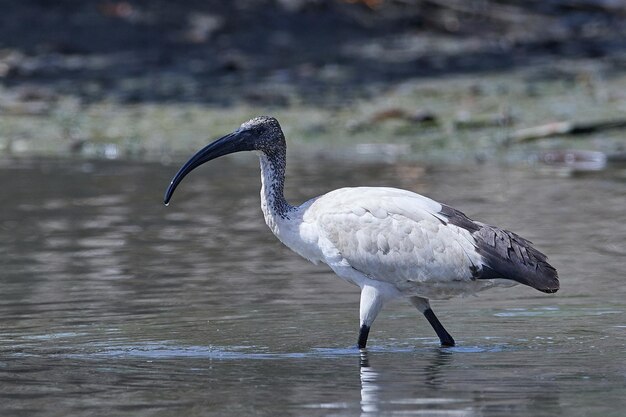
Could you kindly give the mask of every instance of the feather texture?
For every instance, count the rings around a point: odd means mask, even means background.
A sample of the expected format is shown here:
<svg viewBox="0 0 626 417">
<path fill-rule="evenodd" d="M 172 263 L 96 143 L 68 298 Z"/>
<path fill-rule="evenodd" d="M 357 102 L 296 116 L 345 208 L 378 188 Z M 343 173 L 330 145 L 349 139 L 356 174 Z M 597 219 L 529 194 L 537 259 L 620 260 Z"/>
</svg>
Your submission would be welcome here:
<svg viewBox="0 0 626 417">
<path fill-rule="evenodd" d="M 476 278 L 483 279 L 489 279 L 500 278 L 509 279 L 532 287 L 540 291 L 551 293 L 556 292 L 559 288 L 558 274 L 555 268 L 548 263 L 546 255 L 534 248 L 531 242 L 512 232 L 489 225 L 471 220 L 464 213 L 443 204 L 441 213 L 452 223 L 469 231 L 474 239 L 477 251 L 483 258 L 483 266 Z"/>
<path fill-rule="evenodd" d="M 328 242 L 335 251 L 326 251 L 341 260 L 322 255 L 322 261 L 329 264 L 341 263 L 349 266 L 369 279 L 390 284 L 406 296 L 417 295 L 429 298 L 448 298 L 455 295 L 475 292 L 493 286 L 493 282 L 476 282 L 476 272 L 482 265 L 482 256 L 477 252 L 475 241 L 469 231 L 448 222 L 440 213 L 442 205 L 421 195 L 399 189 L 360 187 L 339 189 L 320 197 L 308 206 L 303 216 L 303 223 L 315 225 L 319 240 Z"/>
</svg>

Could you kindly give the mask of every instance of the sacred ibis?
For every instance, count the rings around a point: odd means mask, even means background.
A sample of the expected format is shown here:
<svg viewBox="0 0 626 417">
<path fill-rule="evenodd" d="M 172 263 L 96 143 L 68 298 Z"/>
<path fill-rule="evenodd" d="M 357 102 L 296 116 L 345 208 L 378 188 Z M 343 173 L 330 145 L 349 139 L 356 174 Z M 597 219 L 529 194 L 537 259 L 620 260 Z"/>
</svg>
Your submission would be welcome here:
<svg viewBox="0 0 626 417">
<path fill-rule="evenodd" d="M 404 296 L 424 315 L 436 332 L 443 346 L 453 346 L 455 342 L 440 322 L 429 305 L 429 299 L 447 299 L 457 295 L 475 293 L 495 286 L 524 284 L 546 293 L 555 293 L 559 288 L 558 272 L 547 261 L 546 256 L 517 234 L 483 223 L 472 220 L 460 211 L 410 191 L 383 187 L 341 188 L 311 199 L 299 206 L 290 205 L 283 195 L 286 164 L 286 140 L 276 118 L 261 116 L 244 123 L 235 131 L 213 142 L 197 152 L 175 175 L 165 193 L 164 204 L 168 204 L 176 188 L 187 174 L 200 165 L 219 157 L 239 151 L 255 151 L 260 158 L 261 174 L 261 207 L 266 223 L 279 240 L 295 252 L 314 263 L 324 262 L 341 278 L 361 288 L 358 348 L 365 348 L 370 328 L 385 301 Z"/>
</svg>

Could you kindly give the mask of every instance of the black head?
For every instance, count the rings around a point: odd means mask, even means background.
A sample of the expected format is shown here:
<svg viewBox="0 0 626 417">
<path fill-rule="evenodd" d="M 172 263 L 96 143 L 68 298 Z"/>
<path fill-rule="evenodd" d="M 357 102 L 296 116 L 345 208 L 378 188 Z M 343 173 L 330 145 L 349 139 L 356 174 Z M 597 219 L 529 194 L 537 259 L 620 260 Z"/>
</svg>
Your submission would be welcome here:
<svg viewBox="0 0 626 417">
<path fill-rule="evenodd" d="M 187 174 L 197 167 L 209 161 L 231 153 L 243 151 L 258 151 L 270 155 L 276 152 L 284 152 L 285 148 L 285 138 L 278 122 L 275 118 L 264 116 L 260 116 L 243 123 L 236 131 L 218 139 L 200 150 L 187 161 L 180 169 L 174 177 L 166 191 L 163 203 L 168 204 L 174 191 L 178 185 Z"/>
<path fill-rule="evenodd" d="M 253 138 L 253 150 L 259 151 L 270 154 L 278 150 L 284 150 L 286 145 L 284 135 L 278 121 L 275 118 L 266 116 L 259 116 L 248 121 L 242 124 L 238 130 L 245 132 Z"/>
</svg>

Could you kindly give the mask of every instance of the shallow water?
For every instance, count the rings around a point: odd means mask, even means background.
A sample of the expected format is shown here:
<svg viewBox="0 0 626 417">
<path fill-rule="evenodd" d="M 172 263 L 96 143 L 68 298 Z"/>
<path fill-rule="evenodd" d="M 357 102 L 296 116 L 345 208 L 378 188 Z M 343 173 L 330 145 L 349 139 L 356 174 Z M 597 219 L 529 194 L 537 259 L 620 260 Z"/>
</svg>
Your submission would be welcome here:
<svg viewBox="0 0 626 417">
<path fill-rule="evenodd" d="M 311 265 L 280 245 L 265 226 L 260 213 L 258 167 L 253 155 L 239 155 L 213 162 L 190 175 L 178 189 L 169 208 L 161 204 L 162 194 L 177 166 L 144 163 L 37 160 L 0 160 L 0 188 L 4 202 L 0 219 L 0 416 L 150 415 L 387 416 L 626 416 L 626 325 L 624 280 L 626 263 L 626 170 L 622 167 L 575 176 L 530 167 L 452 166 L 425 167 L 416 163 L 377 164 L 307 159 L 291 162 L 286 192 L 294 203 L 344 185 L 392 185 L 413 190 L 460 208 L 472 217 L 509 228 L 535 242 L 559 270 L 563 290 L 551 296 L 521 286 L 433 304 L 434 309 L 459 346 L 444 350 L 427 322 L 407 302 L 387 305 L 371 330 L 368 353 L 362 355 L 354 348 L 358 327 L 358 291 L 319 266 Z"/>
</svg>

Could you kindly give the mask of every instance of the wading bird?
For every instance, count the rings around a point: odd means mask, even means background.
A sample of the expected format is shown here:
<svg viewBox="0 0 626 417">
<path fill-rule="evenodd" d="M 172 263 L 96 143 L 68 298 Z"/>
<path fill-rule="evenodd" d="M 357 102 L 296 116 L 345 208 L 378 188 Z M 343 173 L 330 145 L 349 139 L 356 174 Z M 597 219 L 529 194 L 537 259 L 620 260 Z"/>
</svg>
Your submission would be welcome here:
<svg viewBox="0 0 626 417">
<path fill-rule="evenodd" d="M 365 348 L 370 328 L 385 302 L 394 298 L 405 297 L 424 315 L 436 332 L 443 346 L 454 346 L 454 340 L 440 322 L 429 305 L 429 299 L 447 299 L 457 295 L 472 294 L 495 286 L 521 283 L 546 293 L 554 293 L 560 288 L 557 272 L 547 261 L 547 257 L 532 246 L 530 242 L 513 233 L 484 223 L 473 221 L 460 211 L 415 193 L 401 189 L 378 187 L 341 188 L 310 200 L 299 206 L 290 206 L 283 194 L 286 163 L 286 141 L 278 121 L 270 117 L 257 117 L 241 125 L 239 129 L 217 140 L 200 150 L 177 172 L 166 191 L 164 201 L 167 206 L 175 189 L 186 175 L 201 164 L 228 154 L 241 151 L 255 151 L 260 158 L 261 174 L 261 206 L 266 223 L 279 240 L 295 252 L 314 263 L 324 262 L 342 279 L 361 287 L 358 347 Z"/>
</svg>

